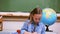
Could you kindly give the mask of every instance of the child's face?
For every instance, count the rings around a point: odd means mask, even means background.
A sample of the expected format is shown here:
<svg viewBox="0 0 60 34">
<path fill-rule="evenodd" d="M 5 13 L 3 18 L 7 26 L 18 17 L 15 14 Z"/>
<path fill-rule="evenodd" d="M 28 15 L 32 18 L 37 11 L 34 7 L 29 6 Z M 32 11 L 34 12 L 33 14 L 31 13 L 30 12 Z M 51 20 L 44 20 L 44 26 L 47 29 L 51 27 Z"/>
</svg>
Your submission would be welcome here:
<svg viewBox="0 0 60 34">
<path fill-rule="evenodd" d="M 34 14 L 33 17 L 33 19 L 36 24 L 39 23 L 40 19 L 42 15 L 43 14 Z"/>
</svg>

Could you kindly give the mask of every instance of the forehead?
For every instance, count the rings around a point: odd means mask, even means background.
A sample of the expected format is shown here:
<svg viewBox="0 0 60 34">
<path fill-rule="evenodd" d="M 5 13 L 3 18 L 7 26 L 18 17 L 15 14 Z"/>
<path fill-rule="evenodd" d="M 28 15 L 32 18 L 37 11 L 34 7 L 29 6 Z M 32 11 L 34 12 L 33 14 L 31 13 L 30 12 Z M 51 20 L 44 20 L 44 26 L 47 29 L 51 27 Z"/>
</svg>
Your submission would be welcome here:
<svg viewBox="0 0 60 34">
<path fill-rule="evenodd" d="M 41 17 L 43 15 L 39 14 L 35 14 L 32 16 L 37 17 Z"/>
</svg>

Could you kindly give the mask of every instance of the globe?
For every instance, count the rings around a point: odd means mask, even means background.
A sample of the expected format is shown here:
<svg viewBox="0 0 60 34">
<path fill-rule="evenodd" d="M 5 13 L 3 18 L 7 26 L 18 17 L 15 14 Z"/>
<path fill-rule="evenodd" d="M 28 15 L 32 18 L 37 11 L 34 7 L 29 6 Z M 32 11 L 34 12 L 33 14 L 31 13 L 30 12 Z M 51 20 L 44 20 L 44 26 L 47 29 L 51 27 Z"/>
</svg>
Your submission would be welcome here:
<svg viewBox="0 0 60 34">
<path fill-rule="evenodd" d="M 48 26 L 52 25 L 56 22 L 57 18 L 57 14 L 56 13 L 53 9 L 50 8 L 46 8 L 42 10 L 42 19 L 41 19 L 43 24 L 46 25 L 47 29 L 47 31 L 48 29 L 49 31 Z"/>
</svg>

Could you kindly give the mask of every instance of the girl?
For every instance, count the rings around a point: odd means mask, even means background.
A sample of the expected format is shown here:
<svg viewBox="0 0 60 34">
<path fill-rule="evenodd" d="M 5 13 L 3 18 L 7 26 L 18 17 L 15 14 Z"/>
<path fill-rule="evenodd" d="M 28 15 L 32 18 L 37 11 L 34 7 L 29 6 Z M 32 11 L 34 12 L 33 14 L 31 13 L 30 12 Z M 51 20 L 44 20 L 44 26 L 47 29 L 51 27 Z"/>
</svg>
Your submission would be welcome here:
<svg viewBox="0 0 60 34">
<path fill-rule="evenodd" d="M 21 34 L 45 34 L 45 27 L 43 23 L 41 23 L 42 11 L 42 9 L 40 8 L 36 8 L 34 9 L 32 10 L 34 11 L 31 11 L 29 18 L 24 24 L 21 30 Z"/>
</svg>

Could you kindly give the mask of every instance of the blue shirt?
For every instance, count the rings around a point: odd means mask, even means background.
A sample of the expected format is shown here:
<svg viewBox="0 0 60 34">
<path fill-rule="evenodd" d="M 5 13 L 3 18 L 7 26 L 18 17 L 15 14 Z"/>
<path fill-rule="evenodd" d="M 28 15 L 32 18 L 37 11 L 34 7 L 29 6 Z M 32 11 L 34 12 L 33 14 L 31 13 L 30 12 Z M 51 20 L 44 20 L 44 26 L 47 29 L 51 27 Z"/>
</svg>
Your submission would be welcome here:
<svg viewBox="0 0 60 34">
<path fill-rule="evenodd" d="M 37 32 L 39 34 L 45 34 L 45 28 L 44 24 L 40 22 L 37 26 L 36 24 L 36 28 L 33 23 L 33 21 L 31 24 L 29 20 L 27 20 L 24 24 L 21 30 L 21 34 L 24 34 L 25 31 L 33 33 L 31 32 Z M 35 27 L 35 28 L 34 29 L 34 27 Z"/>
</svg>

